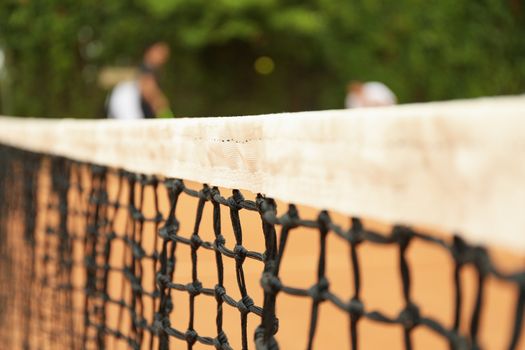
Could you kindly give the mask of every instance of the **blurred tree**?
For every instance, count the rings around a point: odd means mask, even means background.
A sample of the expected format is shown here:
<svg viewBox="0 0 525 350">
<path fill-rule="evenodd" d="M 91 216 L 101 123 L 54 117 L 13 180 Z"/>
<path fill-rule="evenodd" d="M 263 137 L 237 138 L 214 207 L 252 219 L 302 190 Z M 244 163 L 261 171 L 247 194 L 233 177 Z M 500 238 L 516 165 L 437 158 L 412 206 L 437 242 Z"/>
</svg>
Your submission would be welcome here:
<svg viewBox="0 0 525 350">
<path fill-rule="evenodd" d="M 525 11 L 519 0 L 446 0 L 434 1 L 412 0 L 387 1 L 375 0 L 346 1 L 340 0 L 45 0 L 5 0 L 0 3 L 0 48 L 4 49 L 6 74 L 0 74 L 0 96 L 5 96 L 1 112 L 21 115 L 93 117 L 102 115 L 106 92 L 96 83 L 100 68 L 110 65 L 133 65 L 139 62 L 143 47 L 151 40 L 167 40 L 173 48 L 173 58 L 163 77 L 163 83 L 178 115 L 224 115 L 334 108 L 342 108 L 346 82 L 351 79 L 380 80 L 393 88 L 402 102 L 422 101 L 524 92 L 525 85 Z M 274 66 L 270 74 L 258 74 L 253 64 L 261 56 L 269 57 Z"/>
</svg>

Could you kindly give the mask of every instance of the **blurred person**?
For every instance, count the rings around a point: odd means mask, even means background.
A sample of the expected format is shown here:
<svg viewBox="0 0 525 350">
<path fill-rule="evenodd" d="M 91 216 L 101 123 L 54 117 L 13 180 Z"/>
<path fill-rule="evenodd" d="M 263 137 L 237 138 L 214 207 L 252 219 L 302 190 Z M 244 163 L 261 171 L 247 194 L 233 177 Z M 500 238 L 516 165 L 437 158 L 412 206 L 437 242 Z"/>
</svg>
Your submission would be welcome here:
<svg viewBox="0 0 525 350">
<path fill-rule="evenodd" d="M 143 55 L 143 59 L 141 65 L 139 66 L 137 79 L 120 83 L 115 86 L 110 94 L 106 106 L 107 114 L 108 118 L 121 119 L 163 118 L 173 116 L 168 100 L 159 85 L 158 75 L 161 68 L 165 65 L 169 58 L 170 54 L 170 49 L 166 42 L 155 42 L 147 47 Z"/>
<path fill-rule="evenodd" d="M 368 82 L 352 81 L 347 87 L 347 93 L 345 101 L 345 107 L 349 109 L 353 108 L 396 105 L 397 99 L 394 93 L 383 83 L 374 81 Z"/>
</svg>

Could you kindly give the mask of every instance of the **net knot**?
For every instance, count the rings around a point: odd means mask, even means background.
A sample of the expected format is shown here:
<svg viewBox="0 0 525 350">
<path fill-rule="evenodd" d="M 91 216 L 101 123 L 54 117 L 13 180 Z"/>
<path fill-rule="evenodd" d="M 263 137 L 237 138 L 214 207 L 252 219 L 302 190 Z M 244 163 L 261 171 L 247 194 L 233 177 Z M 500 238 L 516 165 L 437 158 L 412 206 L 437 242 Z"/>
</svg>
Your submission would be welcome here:
<svg viewBox="0 0 525 350">
<path fill-rule="evenodd" d="M 92 235 L 94 236 L 98 234 L 98 226 L 96 225 L 88 225 L 86 232 L 87 235 Z M 50 227 L 47 227 L 46 230 L 46 234 L 51 235 L 49 234 L 54 234 L 56 233 L 54 229 Z"/>
<path fill-rule="evenodd" d="M 265 339 L 266 329 L 261 325 L 256 328 L 254 335 L 254 340 L 256 345 L 256 349 L 259 350 L 278 350 L 279 346 L 276 340 L 273 336 L 270 336 L 269 339 Z M 277 329 L 275 326 L 272 331 L 272 335 L 276 333 Z M 277 319 L 274 319 L 276 322 L 278 325 Z"/>
<path fill-rule="evenodd" d="M 358 244 L 362 242 L 363 240 L 363 226 L 361 220 L 357 218 L 352 218 L 352 224 L 349 233 L 349 239 L 348 239 L 351 244 Z"/>
<path fill-rule="evenodd" d="M 488 255 L 485 249 L 481 247 L 473 247 L 466 244 L 465 241 L 458 236 L 454 236 L 452 248 L 452 253 L 456 263 L 460 266 L 467 264 L 474 264 L 480 274 L 484 276 L 490 273 L 491 269 L 491 263 Z"/>
<path fill-rule="evenodd" d="M 223 298 L 226 294 L 226 292 L 225 288 L 219 285 L 216 285 L 214 289 L 215 298 L 218 303 L 222 303 L 223 299 Z"/>
<path fill-rule="evenodd" d="M 452 254 L 457 264 L 461 266 L 462 265 L 467 262 L 468 254 L 467 255 L 468 249 L 468 247 L 464 240 L 460 237 L 456 235 L 454 235 L 453 239 L 452 250 L 451 248 Z"/>
<path fill-rule="evenodd" d="M 294 228 L 298 226 L 297 220 L 298 222 L 299 217 L 297 209 L 295 205 L 291 204 L 288 209 L 287 213 L 280 218 L 280 223 L 283 227 L 290 228 Z"/>
<path fill-rule="evenodd" d="M 179 223 L 176 219 L 172 218 L 171 223 L 164 226 L 159 229 L 158 232 L 159 236 L 165 240 L 171 239 L 170 238 L 170 236 L 175 235 L 178 233 L 179 227 Z"/>
<path fill-rule="evenodd" d="M 281 290 L 282 286 L 280 279 L 269 272 L 264 272 L 261 278 L 260 282 L 265 292 L 272 294 L 276 294 Z"/>
<path fill-rule="evenodd" d="M 95 165 L 93 163 L 90 167 L 93 175 L 104 175 L 106 172 L 106 168 L 102 166 L 98 165 Z"/>
<path fill-rule="evenodd" d="M 405 329 L 409 330 L 413 328 L 420 323 L 420 314 L 419 310 L 417 306 L 411 303 L 400 313 L 398 320 L 401 322 Z"/>
<path fill-rule="evenodd" d="M 122 178 L 125 178 L 129 176 L 129 171 L 124 170 L 122 169 L 118 169 L 117 172 L 118 176 Z"/>
<path fill-rule="evenodd" d="M 192 249 L 197 249 L 201 246 L 203 242 L 202 240 L 197 234 L 193 234 L 191 237 L 190 241 Z"/>
<path fill-rule="evenodd" d="M 169 190 L 170 190 L 175 194 L 181 193 L 182 192 L 184 188 L 184 184 L 182 180 L 178 179 L 167 179 L 164 183 L 165 187 Z"/>
<path fill-rule="evenodd" d="M 138 319 L 136 314 L 134 315 L 133 324 L 134 324 L 136 328 L 147 328 L 148 326 L 148 320 L 144 319 L 146 318 L 138 317 Z"/>
<path fill-rule="evenodd" d="M 217 340 L 216 347 L 216 348 L 221 349 L 223 345 L 228 345 L 228 339 L 226 335 L 223 331 L 222 331 L 218 333 L 216 340 Z"/>
<path fill-rule="evenodd" d="M 153 324 L 153 330 L 154 334 L 158 336 L 160 333 L 164 328 L 164 321 L 166 318 L 161 314 L 157 312 L 156 314 L 155 312 L 155 318 Z M 168 327 L 170 326 L 168 325 L 167 325 Z"/>
<path fill-rule="evenodd" d="M 242 314 L 246 314 L 250 312 L 250 309 L 254 304 L 253 300 L 247 295 L 245 296 L 243 296 L 241 300 L 238 301 L 237 306 L 237 307 L 241 313 Z"/>
<path fill-rule="evenodd" d="M 103 312 L 103 308 L 100 306 L 94 306 L 93 310 L 95 314 L 102 314 Z"/>
<path fill-rule="evenodd" d="M 133 256 L 138 259 L 139 259 L 143 258 L 146 254 L 144 249 L 138 244 L 135 242 L 133 242 L 132 246 Z"/>
<path fill-rule="evenodd" d="M 451 348 L 457 350 L 466 350 L 471 349 L 470 341 L 465 337 L 452 332 L 450 340 L 451 344 Z"/>
<path fill-rule="evenodd" d="M 198 335 L 196 331 L 192 329 L 188 329 L 185 333 L 185 340 L 186 340 L 188 344 L 192 345 L 195 344 Z"/>
<path fill-rule="evenodd" d="M 405 226 L 400 226 L 398 225 L 393 227 L 392 234 L 393 238 L 399 243 L 402 249 L 405 249 L 414 235 L 413 231 L 409 228 Z"/>
<path fill-rule="evenodd" d="M 142 222 L 146 221 L 145 220 L 145 217 L 136 207 L 131 204 L 130 203 L 129 209 L 131 213 L 132 218 L 137 221 Z"/>
<path fill-rule="evenodd" d="M 232 209 L 237 210 L 241 209 L 242 208 L 241 204 L 244 200 L 244 198 L 239 190 L 233 190 L 232 195 L 232 196 L 227 199 L 228 206 Z"/>
<path fill-rule="evenodd" d="M 139 179 L 140 184 L 146 186 L 150 185 L 154 186 L 159 183 L 158 182 L 157 178 L 155 176 L 147 175 L 141 175 Z"/>
<path fill-rule="evenodd" d="M 330 225 L 331 223 L 331 219 L 327 211 L 321 211 L 318 217 L 318 222 L 319 228 L 322 234 L 325 235 L 329 230 Z"/>
<path fill-rule="evenodd" d="M 226 241 L 223 235 L 219 234 L 220 235 L 217 235 L 214 243 L 216 248 L 220 248 L 220 247 L 224 246 L 224 245 Z"/>
<path fill-rule="evenodd" d="M 329 287 L 329 283 L 327 279 L 325 277 L 321 277 L 318 283 L 313 286 L 309 289 L 309 295 L 316 301 L 324 301 L 325 299 L 325 294 Z"/>
<path fill-rule="evenodd" d="M 485 248 L 479 247 L 475 247 L 474 249 L 475 261 L 475 265 L 482 276 L 486 276 L 486 275 L 490 274 L 492 268 L 489 256 Z"/>
<path fill-rule="evenodd" d="M 236 244 L 234 248 L 235 259 L 238 264 L 242 264 L 246 258 L 248 252 L 246 248 L 241 245 L 237 244 Z"/>
<path fill-rule="evenodd" d="M 113 334 L 115 338 L 119 339 L 123 339 L 124 338 L 124 334 L 121 331 L 117 330 L 113 333 Z"/>
<path fill-rule="evenodd" d="M 93 269 L 97 266 L 95 261 L 95 257 L 91 256 L 86 256 L 84 259 L 84 264 L 89 270 L 89 268 Z M 46 254 L 44 257 L 44 261 L 46 262 L 52 258 L 50 256 Z"/>
<path fill-rule="evenodd" d="M 355 319 L 359 319 L 364 313 L 364 306 L 362 302 L 358 299 L 354 297 L 350 301 L 348 305 L 348 312 L 350 312 L 352 316 L 357 318 Z"/>
<path fill-rule="evenodd" d="M 202 291 L 202 283 L 199 281 L 197 280 L 193 282 L 186 285 L 186 289 L 191 296 L 195 296 L 199 295 Z"/>
<path fill-rule="evenodd" d="M 260 213 L 264 213 L 269 211 L 276 212 L 276 205 L 274 200 L 269 198 L 267 198 L 260 194 L 258 194 L 256 198 L 256 205 Z"/>
<path fill-rule="evenodd" d="M 163 274 L 159 272 L 157 275 L 157 283 L 159 287 L 159 288 L 163 289 L 164 288 L 169 284 L 170 280 L 168 276 Z"/>
<path fill-rule="evenodd" d="M 139 281 L 135 278 L 134 278 L 130 281 L 131 289 L 132 291 L 138 295 L 142 295 L 143 291 L 142 287 Z"/>
<path fill-rule="evenodd" d="M 207 200 L 210 199 L 210 195 L 211 193 L 210 189 L 207 185 L 203 185 L 205 186 L 198 192 L 198 198 L 203 200 Z"/>
<path fill-rule="evenodd" d="M 219 188 L 215 186 L 211 188 L 210 193 L 210 198 L 212 202 L 219 202 L 220 194 L 220 190 L 218 189 Z"/>
<path fill-rule="evenodd" d="M 154 219 L 153 219 L 155 223 L 159 223 L 163 221 L 164 219 L 163 215 L 161 215 L 163 214 L 159 212 L 155 215 Z"/>
</svg>

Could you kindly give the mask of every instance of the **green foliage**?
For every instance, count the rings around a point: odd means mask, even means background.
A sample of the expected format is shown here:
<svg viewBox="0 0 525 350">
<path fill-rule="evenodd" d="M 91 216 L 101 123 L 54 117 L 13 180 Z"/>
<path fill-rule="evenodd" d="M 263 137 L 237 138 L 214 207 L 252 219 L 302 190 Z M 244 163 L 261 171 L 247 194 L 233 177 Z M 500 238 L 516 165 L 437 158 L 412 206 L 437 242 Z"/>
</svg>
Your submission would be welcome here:
<svg viewBox="0 0 525 350">
<path fill-rule="evenodd" d="M 163 75 L 163 85 L 177 115 L 223 115 L 334 108 L 342 107 L 346 83 L 353 79 L 382 81 L 392 87 L 402 102 L 425 101 L 488 95 L 522 93 L 525 89 L 525 9 L 521 0 L 429 0 L 360 0 L 110 0 L 5 0 L 0 3 L 0 45 L 6 53 L 6 77 L 0 83 L 2 112 L 20 115 L 93 117 L 102 115 L 106 92 L 97 85 L 97 74 L 103 66 L 138 64 L 143 46 L 155 39 L 165 40 L 172 46 L 173 56 Z M 275 69 L 270 75 L 258 75 L 253 64 L 259 56 L 270 56 L 275 63 Z"/>
</svg>

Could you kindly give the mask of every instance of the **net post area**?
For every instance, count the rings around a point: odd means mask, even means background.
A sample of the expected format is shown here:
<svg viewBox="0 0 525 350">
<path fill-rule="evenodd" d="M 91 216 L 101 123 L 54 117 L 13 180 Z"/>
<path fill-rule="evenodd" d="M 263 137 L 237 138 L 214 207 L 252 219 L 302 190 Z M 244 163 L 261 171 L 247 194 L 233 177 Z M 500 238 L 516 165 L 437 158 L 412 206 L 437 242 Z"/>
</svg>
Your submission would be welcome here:
<svg viewBox="0 0 525 350">
<path fill-rule="evenodd" d="M 485 248 L 470 245 L 458 236 L 448 239 L 422 233 L 408 227 L 394 226 L 385 234 L 367 229 L 360 218 L 352 218 L 348 228 L 337 225 L 327 211 L 320 211 L 314 221 L 302 218 L 297 207 L 292 204 L 278 216 L 276 201 L 260 195 L 248 200 L 237 189 L 228 193 L 207 185 L 192 189 L 182 180 L 153 177 L 0 146 L 0 340 L 3 347 L 11 349 L 99 349 L 106 348 L 167 349 L 176 347 L 230 349 L 234 348 L 279 349 L 279 299 L 285 295 L 307 299 L 310 307 L 305 339 L 296 339 L 309 349 L 314 348 L 321 304 L 330 304 L 348 320 L 347 338 L 352 349 L 359 349 L 361 322 L 389 325 L 402 329 L 403 347 L 412 350 L 414 330 L 425 328 L 445 341 L 451 349 L 482 349 L 479 328 L 485 309 L 484 297 L 486 280 L 492 278 L 515 287 L 514 313 L 508 334 L 501 334 L 508 349 L 517 349 L 521 333 L 525 295 L 525 270 L 506 274 L 495 266 Z M 412 296 L 411 265 L 406 254 L 416 240 L 443 250 L 454 263 L 451 278 L 453 318 L 443 323 L 424 313 Z M 403 307 L 394 315 L 367 307 L 362 290 L 361 248 L 363 244 L 393 247 L 396 251 L 398 276 L 401 282 Z M 307 258 L 316 260 L 315 282 L 309 288 L 296 288 L 282 282 L 280 273 L 289 238 L 301 227 L 313 230 L 318 240 L 318 253 Z M 333 291 L 325 268 L 330 251 L 327 240 L 332 236 L 347 247 L 352 286 L 343 296 Z M 247 233 L 241 222 L 244 211 L 259 215 L 264 251 L 253 251 L 242 245 Z M 467 268 L 475 270 L 476 283 L 473 307 L 467 312 L 463 305 L 461 272 Z M 214 284 L 203 284 L 198 266 L 199 255 L 204 249 L 215 256 Z M 198 203 L 193 207 L 191 232 L 182 233 L 180 202 L 183 197 L 191 197 Z M 246 284 L 247 262 L 258 264 L 260 305 L 253 298 L 255 291 Z M 210 208 L 213 231 L 212 239 L 205 239 L 200 228 L 203 217 L 209 212 L 204 208 Z M 199 329 L 197 318 L 214 319 L 213 332 L 204 333 Z M 205 315 L 197 315 L 196 303 L 205 297 L 213 303 Z M 185 306 L 174 304 L 174 293 L 187 294 Z M 189 280 L 182 284 L 178 277 L 180 269 L 189 269 Z M 237 312 L 235 326 L 225 322 L 225 313 Z M 233 236 L 229 242 L 223 233 L 225 225 L 231 225 Z M 235 283 L 227 286 L 224 279 L 227 273 L 235 275 Z M 185 262 L 177 252 L 182 249 L 190 250 Z M 166 211 L 159 209 L 163 200 L 168 202 Z M 221 214 L 226 211 L 230 218 L 227 222 Z M 466 320 L 468 327 L 459 327 Z"/>
</svg>

